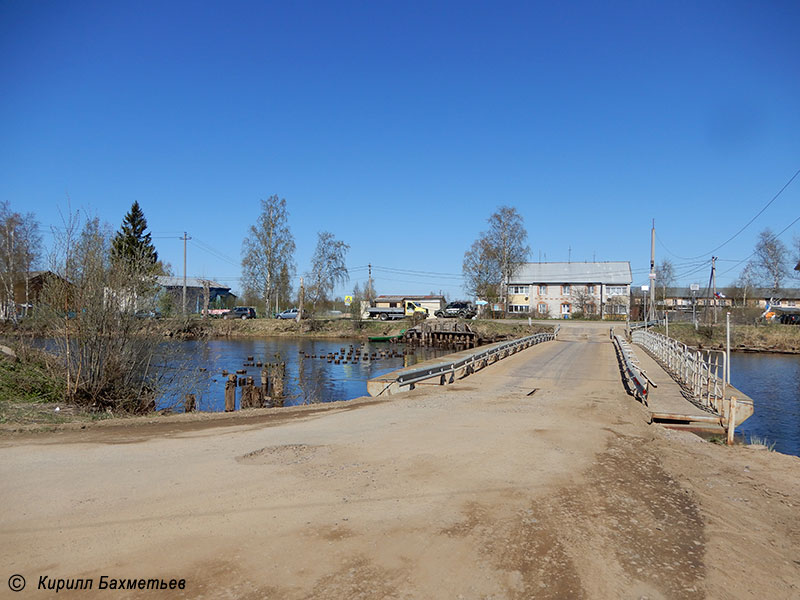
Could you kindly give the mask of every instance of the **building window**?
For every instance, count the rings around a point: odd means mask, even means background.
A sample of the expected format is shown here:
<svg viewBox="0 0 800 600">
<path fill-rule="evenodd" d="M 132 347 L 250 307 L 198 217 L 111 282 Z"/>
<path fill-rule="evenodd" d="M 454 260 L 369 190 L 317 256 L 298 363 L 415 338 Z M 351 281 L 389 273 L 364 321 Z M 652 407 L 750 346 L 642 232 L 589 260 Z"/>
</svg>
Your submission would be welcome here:
<svg viewBox="0 0 800 600">
<path fill-rule="evenodd" d="M 539 295 L 541 295 L 543 296 L 547 294 L 547 285 L 539 285 Z"/>
<path fill-rule="evenodd" d="M 538 305 L 538 313 L 542 314 L 546 314 L 548 311 L 548 307 L 546 303 L 542 302 L 541 301 Z"/>
<path fill-rule="evenodd" d="M 595 286 L 593 285 L 587 285 L 586 289 L 587 293 L 587 294 L 592 295 L 595 293 Z"/>
<path fill-rule="evenodd" d="M 530 305 L 518 305 L 512 304 L 508 306 L 511 313 L 524 313 L 529 312 L 530 307 L 528 306 Z"/>
<path fill-rule="evenodd" d="M 528 293 L 528 286 L 523 286 L 513 285 L 509 287 L 509 294 L 525 295 L 529 294 Z"/>
<path fill-rule="evenodd" d="M 594 315 L 596 312 L 596 305 L 593 303 L 587 303 L 585 307 L 585 313 L 588 315 Z"/>
<path fill-rule="evenodd" d="M 571 286 L 569 285 L 562 285 L 562 295 L 568 296 L 571 292 Z"/>
<path fill-rule="evenodd" d="M 607 294 L 609 297 L 613 296 L 626 295 L 626 286 L 607 286 Z"/>
<path fill-rule="evenodd" d="M 791 300 L 786 304 L 790 307 L 794 307 L 796 306 L 796 302 L 793 300 Z"/>
<path fill-rule="evenodd" d="M 571 306 L 570 304 L 565 302 L 561 304 L 561 314 L 564 315 L 569 315 L 571 311 Z"/>
</svg>

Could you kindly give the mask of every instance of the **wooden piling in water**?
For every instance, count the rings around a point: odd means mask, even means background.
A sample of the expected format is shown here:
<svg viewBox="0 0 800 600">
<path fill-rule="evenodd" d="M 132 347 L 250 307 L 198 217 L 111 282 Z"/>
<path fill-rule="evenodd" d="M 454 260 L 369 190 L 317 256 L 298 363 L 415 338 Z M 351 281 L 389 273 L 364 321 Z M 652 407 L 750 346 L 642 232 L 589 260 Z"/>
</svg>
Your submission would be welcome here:
<svg viewBox="0 0 800 600">
<path fill-rule="evenodd" d="M 241 409 L 250 408 L 254 408 L 260 405 L 257 400 L 255 394 L 254 380 L 253 377 L 247 377 L 245 384 L 242 390 L 240 406 Z"/>
<path fill-rule="evenodd" d="M 268 394 L 271 398 L 275 406 L 284 406 L 284 390 L 285 368 L 285 363 L 281 363 L 269 363 L 267 366 L 269 374 L 269 389 Z"/>
<path fill-rule="evenodd" d="M 236 384 L 236 375 L 234 374 L 229 375 L 225 385 L 225 412 L 231 412 L 235 410 Z"/>
</svg>

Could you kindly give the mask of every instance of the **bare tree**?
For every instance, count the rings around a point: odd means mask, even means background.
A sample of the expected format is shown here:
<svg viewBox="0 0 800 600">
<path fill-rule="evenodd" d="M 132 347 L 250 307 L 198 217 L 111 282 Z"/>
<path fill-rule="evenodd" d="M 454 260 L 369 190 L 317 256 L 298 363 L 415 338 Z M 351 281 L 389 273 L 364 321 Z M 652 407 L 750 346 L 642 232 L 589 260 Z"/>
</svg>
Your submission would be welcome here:
<svg viewBox="0 0 800 600">
<path fill-rule="evenodd" d="M 752 266 L 754 274 L 763 285 L 770 288 L 773 296 L 777 296 L 784 279 L 788 274 L 787 260 L 788 252 L 785 245 L 768 228 L 760 233 L 753 257 L 748 266 Z"/>
<path fill-rule="evenodd" d="M 295 249 L 295 242 L 288 225 L 288 213 L 285 199 L 274 195 L 265 200 L 261 200 L 261 212 L 255 225 L 251 226 L 249 232 L 242 245 L 242 267 L 243 285 L 246 291 L 262 293 L 267 312 L 272 304 L 272 299 L 286 291 L 283 281 L 288 282 L 294 270 L 293 256 Z"/>
<path fill-rule="evenodd" d="M 29 302 L 29 293 L 28 284 L 31 269 L 41 256 L 41 237 L 38 231 L 38 223 L 32 213 L 23 215 L 12 210 L 8 202 L 0 202 L 0 284 L 2 288 L 3 297 L 0 306 L 0 318 L 17 320 L 17 314 L 15 288 L 20 285 L 24 284 L 26 307 Z"/>
<path fill-rule="evenodd" d="M 465 282 L 464 287 L 466 292 L 472 296 L 490 301 L 497 299 L 500 295 L 501 271 L 499 263 L 493 249 L 485 237 L 481 237 L 473 242 L 469 250 L 465 252 L 462 269 Z"/>
<path fill-rule="evenodd" d="M 673 285 L 675 278 L 675 270 L 672 263 L 669 259 L 665 258 L 655 267 L 656 277 L 656 283 L 661 289 L 662 301 L 665 312 L 667 309 L 666 302 L 667 288 Z"/>
<path fill-rule="evenodd" d="M 311 271 L 307 274 L 309 298 L 315 309 L 318 302 L 328 300 L 336 285 L 345 283 L 349 280 L 349 276 L 345 261 L 346 255 L 350 246 L 342 241 L 336 239 L 332 233 L 324 231 L 318 233 L 318 242 L 312 260 Z"/>
<path fill-rule="evenodd" d="M 590 306 L 594 306 L 594 295 L 590 294 L 585 286 L 573 286 L 573 290 L 572 294 L 573 302 L 578 312 L 585 317 Z M 575 315 L 571 316 L 575 318 Z"/>
<path fill-rule="evenodd" d="M 527 234 L 522 217 L 514 207 L 501 206 L 488 218 L 489 230 L 482 233 L 465 255 L 463 270 L 468 291 L 478 291 L 477 282 L 489 288 L 497 277 L 486 277 L 485 271 L 488 267 L 498 269 L 503 299 L 507 298 L 507 286 L 514 272 L 520 264 L 526 261 L 530 253 L 530 249 L 526 242 Z M 506 300 L 505 305 L 506 313 L 508 309 Z"/>
<path fill-rule="evenodd" d="M 745 308 L 747 305 L 747 301 L 748 293 L 753 291 L 758 283 L 758 278 L 755 267 L 752 263 L 747 263 L 737 279 L 734 283 L 734 287 L 741 292 L 742 304 Z"/>
<path fill-rule="evenodd" d="M 167 365 L 168 353 L 158 351 L 164 340 L 154 328 L 134 315 L 135 295 L 150 297 L 155 295 L 154 275 L 142 276 L 148 271 L 152 273 L 152 257 L 147 251 L 130 253 L 123 261 L 112 261 L 110 228 L 100 224 L 98 219 L 82 219 L 78 213 L 68 215 L 60 232 L 54 232 L 55 246 L 50 269 L 58 276 L 49 279 L 45 285 L 41 305 L 36 315 L 54 343 L 54 350 L 63 361 L 67 401 L 99 408 L 139 412 L 154 407 L 155 399 L 174 387 L 183 375 L 180 365 Z"/>
</svg>

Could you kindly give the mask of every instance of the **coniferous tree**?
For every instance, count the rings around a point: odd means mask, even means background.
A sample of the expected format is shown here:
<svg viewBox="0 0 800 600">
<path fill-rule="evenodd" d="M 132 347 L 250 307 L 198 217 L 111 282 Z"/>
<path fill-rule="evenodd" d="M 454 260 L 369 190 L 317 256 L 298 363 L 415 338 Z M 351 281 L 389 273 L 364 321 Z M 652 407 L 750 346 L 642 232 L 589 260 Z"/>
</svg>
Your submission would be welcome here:
<svg viewBox="0 0 800 600">
<path fill-rule="evenodd" d="M 124 261 L 130 264 L 138 263 L 142 266 L 142 270 L 149 270 L 156 267 L 158 260 L 158 255 L 152 242 L 150 233 L 146 232 L 147 226 L 147 221 L 137 201 L 135 201 L 123 220 L 121 228 L 113 239 L 111 253 L 113 262 Z"/>
</svg>

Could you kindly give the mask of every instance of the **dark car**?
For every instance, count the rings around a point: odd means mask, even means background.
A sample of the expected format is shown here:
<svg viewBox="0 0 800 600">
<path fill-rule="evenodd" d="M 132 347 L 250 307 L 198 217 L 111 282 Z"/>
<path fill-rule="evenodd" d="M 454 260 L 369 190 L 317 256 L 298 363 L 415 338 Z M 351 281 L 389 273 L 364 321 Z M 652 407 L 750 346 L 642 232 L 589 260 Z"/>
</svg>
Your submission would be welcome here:
<svg viewBox="0 0 800 600">
<path fill-rule="evenodd" d="M 291 308 L 283 311 L 277 314 L 276 317 L 278 319 L 285 319 L 287 320 L 292 319 L 296 319 L 299 312 L 297 308 Z"/>
<path fill-rule="evenodd" d="M 435 312 L 435 317 L 444 318 L 454 317 L 470 319 L 477 315 L 477 310 L 472 303 L 463 301 L 450 302 L 445 308 Z"/>
<path fill-rule="evenodd" d="M 234 307 L 231 311 L 223 315 L 223 319 L 252 319 L 256 318 L 256 313 L 254 308 L 249 307 L 237 306 L 239 307 Z"/>
</svg>

